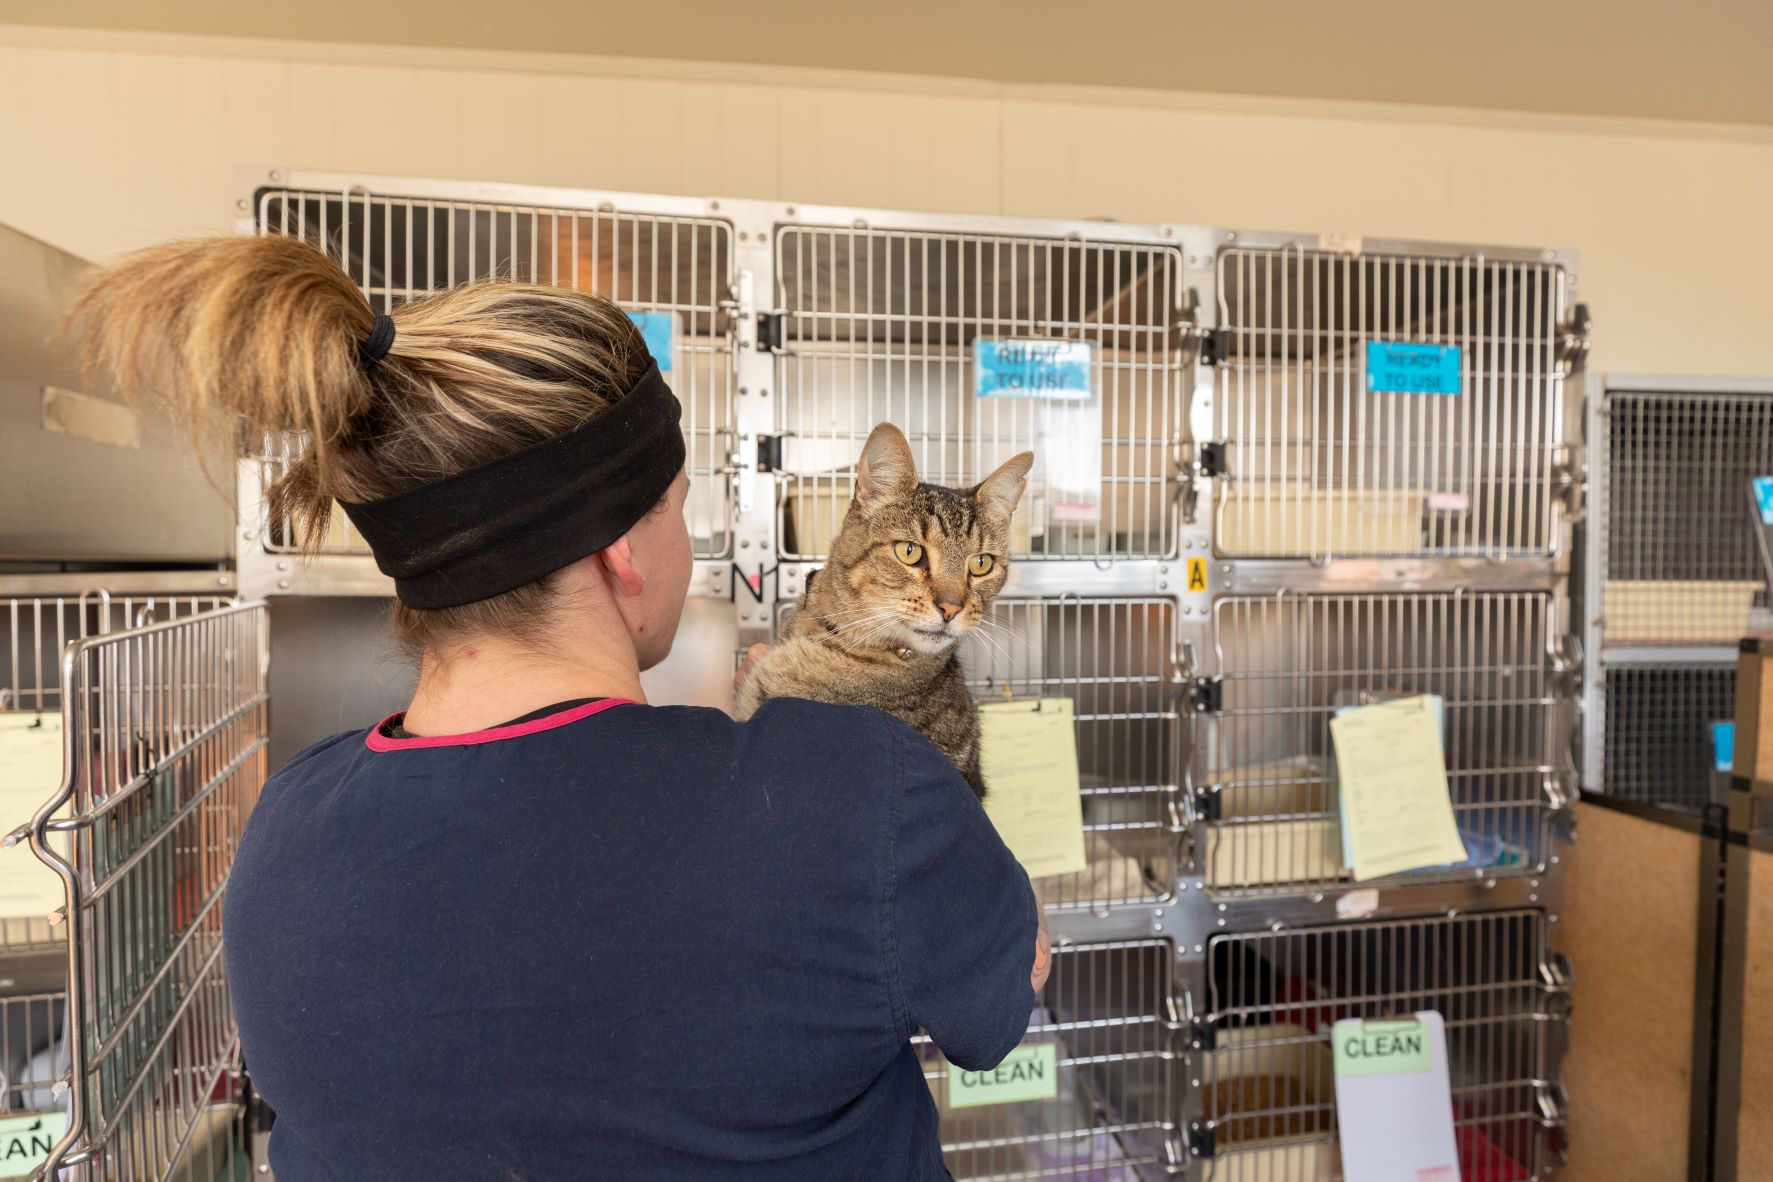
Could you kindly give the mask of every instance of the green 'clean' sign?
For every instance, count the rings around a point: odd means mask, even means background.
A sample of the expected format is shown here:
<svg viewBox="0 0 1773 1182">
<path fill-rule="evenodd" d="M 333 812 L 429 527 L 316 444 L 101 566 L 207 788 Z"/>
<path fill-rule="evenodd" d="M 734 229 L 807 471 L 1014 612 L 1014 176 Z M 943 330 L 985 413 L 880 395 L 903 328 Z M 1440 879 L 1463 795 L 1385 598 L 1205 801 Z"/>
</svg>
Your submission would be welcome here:
<svg viewBox="0 0 1773 1182">
<path fill-rule="evenodd" d="M 1057 1060 L 1055 1043 L 1018 1045 L 996 1068 L 984 1071 L 966 1071 L 951 1067 L 948 1078 L 949 1107 L 962 1108 L 1049 1099 L 1057 1096 Z"/>
</svg>

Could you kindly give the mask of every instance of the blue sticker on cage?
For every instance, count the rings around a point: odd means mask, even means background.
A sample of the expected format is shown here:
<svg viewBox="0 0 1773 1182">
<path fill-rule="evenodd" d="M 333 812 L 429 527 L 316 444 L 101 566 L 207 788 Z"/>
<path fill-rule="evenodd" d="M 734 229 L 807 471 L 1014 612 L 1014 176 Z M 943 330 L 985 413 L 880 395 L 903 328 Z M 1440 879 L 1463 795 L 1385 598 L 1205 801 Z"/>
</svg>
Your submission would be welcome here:
<svg viewBox="0 0 1773 1182">
<path fill-rule="evenodd" d="M 975 339 L 974 346 L 975 394 L 979 397 L 1013 397 L 1062 401 L 1089 401 L 1094 395 L 1092 376 L 1092 344 L 1083 341 L 1041 340 Z"/>
<path fill-rule="evenodd" d="M 1730 772 L 1733 766 L 1734 722 L 1718 721 L 1710 723 L 1714 760 L 1714 769 L 1718 772 Z"/>
<path fill-rule="evenodd" d="M 1773 525 L 1773 476 L 1757 476 L 1752 479 L 1752 489 L 1763 525 Z"/>
<path fill-rule="evenodd" d="M 1368 392 L 1385 393 L 1457 395 L 1462 393 L 1462 349 L 1458 346 L 1376 341 L 1367 341 L 1366 346 L 1366 388 Z"/>
<path fill-rule="evenodd" d="M 649 351 L 663 374 L 671 372 L 676 332 L 676 314 L 665 312 L 631 311 L 627 315 L 640 330 Z"/>
</svg>

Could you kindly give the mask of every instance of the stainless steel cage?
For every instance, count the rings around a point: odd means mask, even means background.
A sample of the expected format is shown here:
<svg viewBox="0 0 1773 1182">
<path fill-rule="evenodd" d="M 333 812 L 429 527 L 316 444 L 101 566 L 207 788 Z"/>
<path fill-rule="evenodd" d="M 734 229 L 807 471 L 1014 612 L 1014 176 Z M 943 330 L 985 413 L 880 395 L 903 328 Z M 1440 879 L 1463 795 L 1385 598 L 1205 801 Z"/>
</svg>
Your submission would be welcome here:
<svg viewBox="0 0 1773 1182">
<path fill-rule="evenodd" d="M 430 291 L 470 282 L 501 279 L 569 287 L 606 296 L 631 311 L 670 317 L 672 346 L 658 361 L 682 403 L 691 492 L 687 508 L 697 558 L 727 557 L 732 549 L 731 453 L 735 450 L 734 266 L 732 225 L 722 218 L 596 207 L 580 208 L 472 195 L 472 186 L 415 183 L 422 192 L 394 194 L 351 188 L 338 191 L 265 187 L 254 196 L 258 232 L 304 238 L 322 247 L 355 279 L 375 306 L 385 309 Z M 256 457 L 266 486 L 287 470 L 299 441 L 268 437 L 256 442 Z M 312 549 L 321 554 L 368 554 L 341 511 Z M 275 555 L 304 549 L 288 520 L 262 522 L 264 548 Z"/>
<path fill-rule="evenodd" d="M 778 534 L 782 557 L 795 561 L 823 558 L 853 491 L 855 461 L 872 426 L 889 419 L 907 432 L 923 480 L 960 487 L 977 482 L 1010 455 L 1034 446 L 1049 403 L 1029 398 L 975 398 L 972 345 L 982 339 L 1084 341 L 1093 346 L 1092 377 L 1100 408 L 1100 516 L 1096 522 L 1069 521 L 1056 514 L 1040 455 L 1018 514 L 1013 550 L 1022 558 L 1157 558 L 1175 552 L 1181 443 L 1191 382 L 1179 344 L 1185 307 L 1181 249 L 1160 240 L 1144 241 L 1117 227 L 1102 227 L 1102 239 L 1019 232 L 1008 222 L 999 230 L 879 228 L 869 225 L 780 224 L 776 233 L 776 290 L 782 321 L 777 383 L 782 450 Z"/>
<path fill-rule="evenodd" d="M 263 604 L 245 604 L 76 641 L 64 653 L 62 714 L 67 763 L 62 789 L 32 819 L 31 848 L 64 879 L 69 946 L 68 1127 L 44 1171 L 75 1166 L 83 1177 L 155 1180 L 224 1164 L 240 1145 L 233 1105 L 239 1047 L 223 969 L 220 923 L 226 884 L 241 830 L 266 774 L 267 658 L 266 613 Z"/>
<path fill-rule="evenodd" d="M 0 705 L 0 714 L 56 715 L 58 723 L 63 704 L 61 658 L 67 644 L 87 637 L 112 633 L 158 621 L 179 619 L 225 606 L 233 600 L 227 595 L 162 593 L 114 594 L 107 590 L 96 589 L 77 596 L 39 595 L 0 598 Z M 66 929 L 50 923 L 48 917 L 0 916 L 0 957 L 63 949 Z M 28 830 L 31 815 L 0 817 L 0 829 L 20 841 Z M 53 792 L 53 785 L 45 785 L 44 799 Z"/>
<path fill-rule="evenodd" d="M 1213 350 L 1219 369 L 1203 471 L 1216 477 L 1213 539 L 1219 555 L 1250 558 L 1541 556 L 1557 550 L 1564 499 L 1575 488 L 1566 441 L 1566 270 L 1538 252 L 1468 252 L 1314 249 L 1291 240 L 1250 235 L 1220 250 L 1217 260 L 1218 319 Z M 1458 348 L 1459 391 L 1448 394 L 1387 392 L 1374 383 L 1366 348 L 1400 343 Z"/>
<path fill-rule="evenodd" d="M 1602 582 L 1599 606 L 1603 643 L 1608 649 L 1652 645 L 1732 645 L 1751 630 L 1751 617 L 1769 608 L 1766 580 L 1749 511 L 1748 486 L 1751 477 L 1773 474 L 1773 390 L 1766 394 L 1613 390 L 1607 394 L 1595 454 L 1604 458 L 1597 473 L 1597 503 L 1604 511 L 1591 525 L 1598 533 Z"/>
<path fill-rule="evenodd" d="M 1604 672 L 1602 774 L 1598 790 L 1611 797 L 1698 813 L 1710 802 L 1724 803 L 1714 785 L 1730 771 L 1716 768 L 1717 747 L 1711 727 L 1716 723 L 1733 723 L 1735 665 L 1686 665 L 1608 666 Z"/>
<path fill-rule="evenodd" d="M 1342 858 L 1329 722 L 1338 710 L 1397 697 L 1426 693 L 1440 696 L 1447 771 L 1454 812 L 1470 856 L 1464 865 L 1414 872 L 1395 881 L 1424 882 L 1534 874 L 1546 864 L 1548 819 L 1574 788 L 1562 702 L 1572 693 L 1553 596 L 1539 591 L 1222 596 L 1213 607 L 1213 646 L 1218 676 L 1196 685 L 1197 724 L 1193 754 L 1193 871 L 1210 891 L 1229 895 L 1320 890 L 1349 880 Z"/>
<path fill-rule="evenodd" d="M 1066 697 L 1073 701 L 1087 867 L 1077 873 L 1034 880 L 1037 893 L 1048 908 L 1094 910 L 1123 905 L 1160 902 L 1174 895 L 1178 864 L 1182 711 L 1173 653 L 1175 606 L 1170 599 L 1154 597 L 1117 599 L 1063 596 L 1038 599 L 998 599 L 981 627 L 962 644 L 961 657 L 973 694 L 981 701 Z M 785 620 L 793 605 L 781 604 L 777 619 Z"/>
<path fill-rule="evenodd" d="M 1200 1178 L 1223 1182 L 1329 1182 L 1340 1177 L 1330 1027 L 1344 1018 L 1383 1018 L 1436 1010 L 1445 1023 L 1460 1164 L 1464 1178 L 1527 1179 L 1542 1176 L 1560 1159 L 1566 1106 L 1558 1076 L 1568 1004 L 1569 969 L 1548 944 L 1546 916 L 1537 910 L 1500 912 L 1215 936 L 1206 947 L 1203 1012 L 1197 1016 L 1189 1071 L 1199 1088 L 1191 1093 L 1190 1130 Z"/>
<path fill-rule="evenodd" d="M 940 1132 L 946 1163 L 956 1179 L 1115 1179 L 1121 1182 L 1169 1177 L 1180 1158 L 1178 1136 L 1180 1108 L 1178 1023 L 1175 1016 L 1172 944 L 1153 940 L 1055 947 L 1050 979 L 1038 998 L 1022 1048 L 1051 1048 L 1051 1079 L 1045 1061 L 1034 1062 L 1050 1094 L 1034 1099 L 974 1106 L 965 1104 L 966 1079 L 923 1034 L 914 1039 L 941 1116 Z"/>
</svg>

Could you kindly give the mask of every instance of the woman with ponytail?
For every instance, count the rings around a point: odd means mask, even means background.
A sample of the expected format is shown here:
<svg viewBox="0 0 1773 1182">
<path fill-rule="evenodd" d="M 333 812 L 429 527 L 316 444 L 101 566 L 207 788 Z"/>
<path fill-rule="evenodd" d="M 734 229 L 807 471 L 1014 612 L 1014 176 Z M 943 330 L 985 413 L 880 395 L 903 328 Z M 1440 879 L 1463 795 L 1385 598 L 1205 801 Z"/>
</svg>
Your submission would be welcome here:
<svg viewBox="0 0 1773 1182">
<path fill-rule="evenodd" d="M 269 493 L 273 514 L 315 539 L 341 507 L 395 583 L 393 630 L 420 670 L 408 710 L 306 749 L 269 779 L 244 835 L 224 906 L 226 964 L 248 1069 L 277 1116 L 269 1152 L 278 1180 L 942 1179 L 936 1112 L 909 1037 L 920 1027 L 963 1069 L 994 1066 L 1020 1038 L 1047 967 L 1031 888 L 952 765 L 902 722 L 863 708 L 774 700 L 743 725 L 712 709 L 647 706 L 639 675 L 670 652 L 692 571 L 678 405 L 631 320 L 611 302 L 573 290 L 489 282 L 423 296 L 380 314 L 323 253 L 289 238 L 241 237 L 166 244 L 99 273 L 72 314 L 91 359 L 133 397 L 163 401 L 202 443 L 295 434 L 303 451 Z"/>
</svg>

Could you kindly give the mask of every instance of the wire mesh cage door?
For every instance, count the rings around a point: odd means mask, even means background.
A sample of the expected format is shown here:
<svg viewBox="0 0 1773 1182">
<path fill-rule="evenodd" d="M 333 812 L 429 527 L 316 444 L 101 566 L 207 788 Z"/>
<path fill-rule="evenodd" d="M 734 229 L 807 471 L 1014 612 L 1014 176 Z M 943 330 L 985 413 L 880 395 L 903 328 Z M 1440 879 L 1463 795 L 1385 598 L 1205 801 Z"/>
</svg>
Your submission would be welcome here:
<svg viewBox="0 0 1773 1182">
<path fill-rule="evenodd" d="M 358 283 L 374 306 L 384 311 L 424 293 L 467 283 L 504 280 L 568 287 L 608 297 L 633 315 L 681 404 L 691 490 L 686 507 L 696 557 L 714 559 L 731 555 L 734 510 L 729 468 L 736 442 L 733 231 L 725 219 L 608 208 L 576 208 L 450 198 L 442 192 L 420 196 L 375 195 L 361 188 L 342 191 L 265 187 L 256 194 L 256 224 L 261 233 L 300 237 L 322 247 Z M 321 554 L 367 554 L 367 547 L 337 510 L 317 548 Z M 259 442 L 258 458 L 267 484 L 286 470 L 300 441 L 269 437 Z M 267 522 L 266 547 L 276 554 L 303 548 L 289 521 Z"/>
<path fill-rule="evenodd" d="M 1733 727 L 1735 664 L 1633 666 L 1611 665 L 1603 669 L 1601 792 L 1610 797 L 1694 813 L 1702 812 L 1708 803 L 1722 803 L 1718 781 L 1728 777 L 1730 748 L 1715 729 L 1721 724 Z"/>
<path fill-rule="evenodd" d="M 1178 1146 L 1180 1045 L 1173 998 L 1174 948 L 1157 939 L 1055 947 L 1049 981 L 1038 997 L 1023 1043 L 995 1070 L 966 1072 L 948 1062 L 925 1034 L 913 1038 L 940 1115 L 940 1137 L 947 1166 L 956 1179 L 1114 1179 L 1120 1182 L 1170 1177 L 1180 1157 Z"/>
<path fill-rule="evenodd" d="M 782 451 L 778 532 L 782 556 L 792 561 L 823 559 L 853 493 L 855 462 L 872 426 L 888 420 L 905 429 L 923 481 L 969 487 L 1020 450 L 1036 450 L 1035 466 L 1013 527 L 1012 552 L 1020 558 L 1159 558 L 1175 552 L 1179 458 L 1189 387 L 1179 343 L 1184 299 L 1181 250 L 1161 242 L 1097 241 L 1065 236 L 785 224 L 776 229 L 776 289 L 781 318 L 777 382 Z M 1100 409 L 1079 419 L 1066 400 L 1034 396 L 983 396 L 981 353 L 1056 342 L 1075 347 L 1066 364 L 1077 368 L 1075 393 Z M 1063 487 L 1075 478 L 1096 485 L 1083 505 Z M 1082 458 L 1089 473 L 1062 479 L 1060 464 Z M 1071 449 L 1043 446 L 1063 437 Z"/>
<path fill-rule="evenodd" d="M 216 1177 L 242 1149 L 234 1105 L 239 1042 L 223 969 L 221 919 L 227 879 L 247 815 L 266 776 L 268 617 L 263 604 L 246 604 L 74 642 L 65 654 L 63 720 L 70 766 L 61 792 L 34 817 L 31 844 L 38 856 L 61 873 L 66 885 L 70 983 L 68 1129 L 46 1169 L 74 1166 L 92 1178 Z"/>
<path fill-rule="evenodd" d="M 1233 245 L 1220 251 L 1217 262 L 1219 376 L 1214 404 L 1215 545 L 1220 555 L 1253 558 L 1540 556 L 1557 550 L 1563 498 L 1572 486 L 1566 445 L 1564 325 L 1567 284 L 1562 264 L 1497 258 L 1325 251 L 1288 243 L 1278 246 Z"/>
<path fill-rule="evenodd" d="M 1558 763 L 1568 714 L 1559 707 L 1573 692 L 1553 653 L 1558 633 L 1552 596 L 1543 592 L 1447 592 L 1405 594 L 1351 593 L 1220 598 L 1213 607 L 1214 645 L 1219 671 L 1217 711 L 1197 716 L 1194 869 L 1210 890 L 1226 894 L 1275 894 L 1322 890 L 1351 880 L 1343 858 L 1329 723 L 1339 710 L 1420 694 L 1440 697 L 1444 755 L 1453 810 L 1468 857 L 1462 864 L 1412 872 L 1393 882 L 1455 881 L 1534 874 L 1545 866 L 1551 811 L 1562 804 L 1572 770 Z"/>
<path fill-rule="evenodd" d="M 1600 540 L 1602 642 L 1609 648 L 1654 645 L 1733 647 L 1769 609 L 1766 581 L 1749 512 L 1748 485 L 1754 476 L 1773 475 L 1773 394 L 1643 393 L 1616 390 L 1607 394 L 1597 455 L 1605 458 L 1597 481 L 1605 517 L 1595 524 Z"/>
<path fill-rule="evenodd" d="M 8 799 L 32 802 L 14 815 L 0 816 L 0 831 L 22 842 L 37 806 L 54 795 L 59 786 L 63 692 L 60 660 L 68 643 L 157 621 L 182 618 L 228 605 L 232 598 L 211 594 L 113 594 L 97 589 L 80 596 L 31 596 L 0 598 L 0 729 L 27 731 L 14 738 L 20 741 L 35 737 L 39 751 L 55 750 L 54 766 L 30 764 L 34 781 L 0 783 Z M 6 900 L 19 906 L 0 914 L 0 957 L 65 950 L 65 928 L 49 923 L 47 907 L 37 914 L 21 914 L 29 899 Z M 42 872 L 53 885 L 54 874 L 45 867 Z"/>
<path fill-rule="evenodd" d="M 1214 936 L 1206 948 L 1206 1011 L 1198 1020 L 1190 1076 L 1200 1082 L 1192 1114 L 1200 1178 L 1219 1182 L 1331 1182 L 1342 1178 L 1337 1137 L 1331 1027 L 1346 1018 L 1377 1019 L 1434 1010 L 1444 1018 L 1461 1177 L 1524 1180 L 1540 1176 L 1560 1159 L 1567 1106 L 1558 1079 L 1568 1001 L 1569 969 L 1548 944 L 1546 916 L 1537 910 L 1500 912 Z"/>
</svg>

